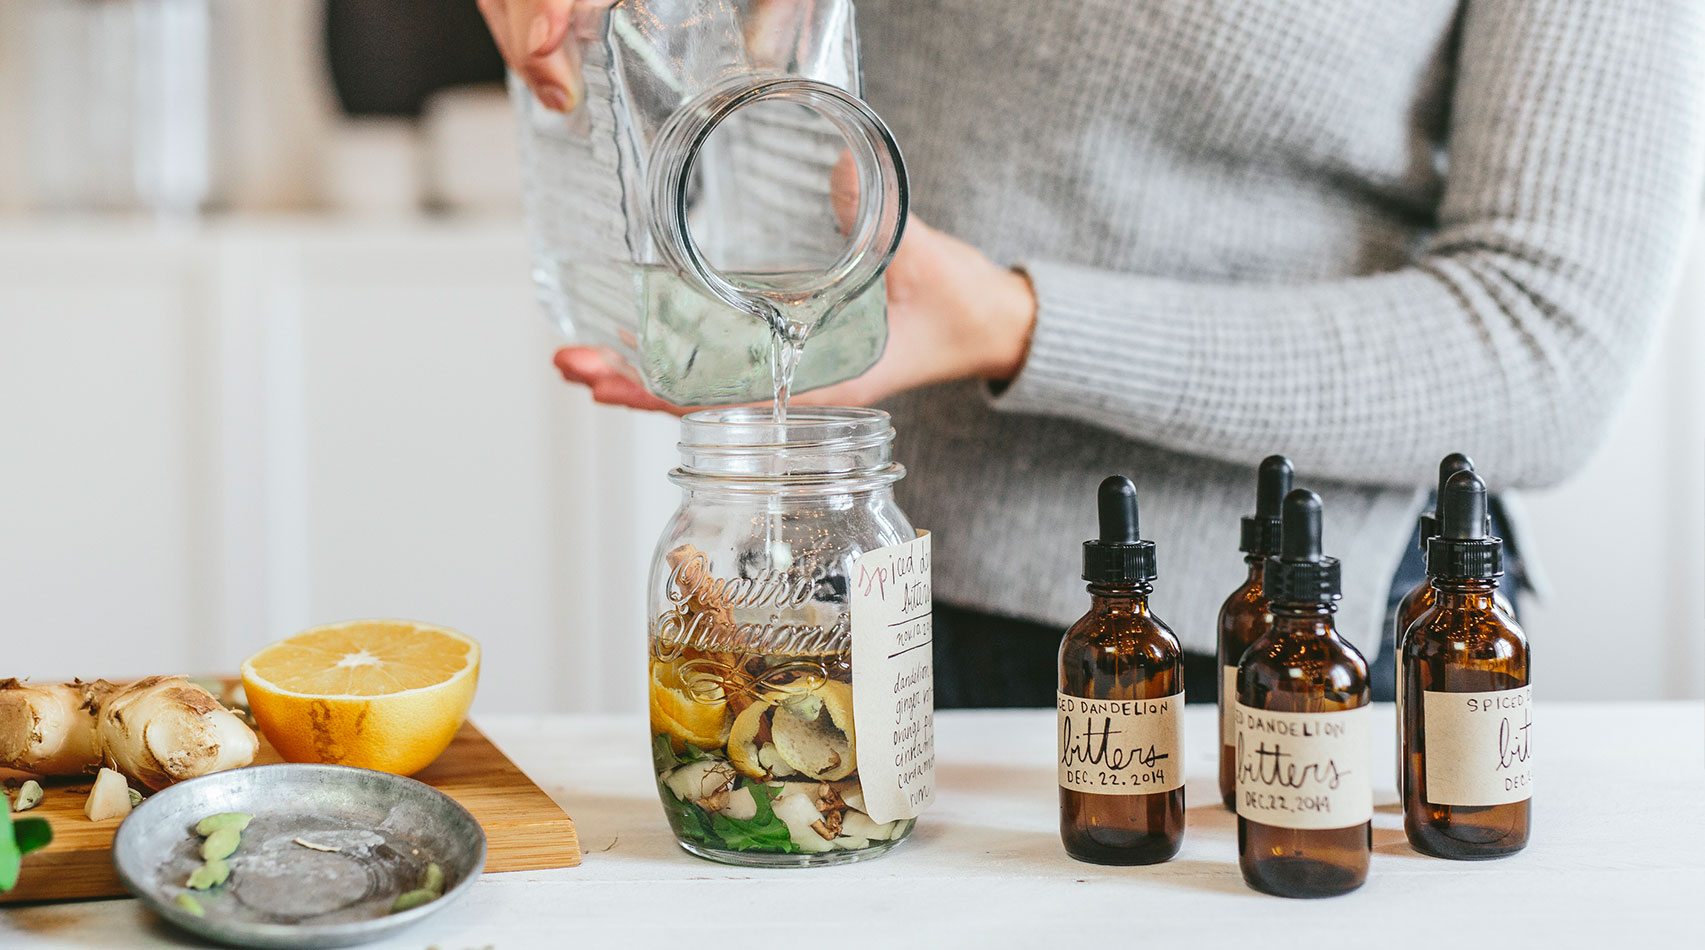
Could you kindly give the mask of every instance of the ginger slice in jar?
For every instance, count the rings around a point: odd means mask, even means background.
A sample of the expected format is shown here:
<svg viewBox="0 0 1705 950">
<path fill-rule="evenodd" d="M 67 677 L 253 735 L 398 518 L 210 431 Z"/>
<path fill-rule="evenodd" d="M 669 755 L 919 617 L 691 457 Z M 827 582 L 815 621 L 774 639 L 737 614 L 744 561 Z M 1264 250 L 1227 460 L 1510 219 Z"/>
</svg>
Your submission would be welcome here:
<svg viewBox="0 0 1705 950">
<path fill-rule="evenodd" d="M 824 781 L 835 781 L 851 775 L 857 768 L 851 685 L 837 680 L 829 680 L 814 692 L 786 699 L 777 705 L 771 720 L 771 730 L 776 750 L 787 764 L 805 776 Z"/>
</svg>

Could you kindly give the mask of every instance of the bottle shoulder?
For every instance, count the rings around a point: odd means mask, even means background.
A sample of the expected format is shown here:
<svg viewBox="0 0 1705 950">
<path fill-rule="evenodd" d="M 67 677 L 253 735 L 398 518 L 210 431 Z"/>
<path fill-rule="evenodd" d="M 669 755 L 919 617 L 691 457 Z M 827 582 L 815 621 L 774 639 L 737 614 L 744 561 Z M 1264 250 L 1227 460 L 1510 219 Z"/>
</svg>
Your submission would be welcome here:
<svg viewBox="0 0 1705 950">
<path fill-rule="evenodd" d="M 1124 655 L 1145 656 L 1158 660 L 1182 659 L 1182 646 L 1170 627 L 1151 612 L 1119 615 L 1102 612 L 1092 609 L 1071 626 L 1064 635 L 1061 646 L 1062 657 L 1072 653 L 1089 651 L 1098 652 L 1112 650 Z"/>
<path fill-rule="evenodd" d="M 1488 692 L 1521 687 L 1529 683 L 1530 659 L 1526 638 L 1514 621 L 1498 610 L 1462 610 L 1436 606 L 1412 626 L 1399 656 L 1399 678 L 1406 683 L 1405 692 L 1417 695 L 1426 692 Z"/>
<path fill-rule="evenodd" d="M 1221 604 L 1220 615 L 1223 618 L 1230 614 L 1253 611 L 1260 612 L 1267 612 L 1267 602 L 1261 583 L 1247 579 L 1243 584 L 1231 592 Z"/>
<path fill-rule="evenodd" d="M 1436 593 L 1429 579 L 1423 579 L 1420 583 L 1413 587 L 1401 598 L 1395 611 L 1396 623 L 1396 632 L 1400 638 L 1406 635 L 1409 628 L 1434 605 Z"/>
<path fill-rule="evenodd" d="M 1273 627 L 1273 616 L 1266 601 L 1257 588 L 1252 594 L 1242 591 L 1234 593 L 1221 608 L 1217 623 L 1220 651 L 1233 660 Z"/>
<path fill-rule="evenodd" d="M 1525 653 L 1528 646 L 1527 637 L 1517 621 L 1501 609 L 1471 609 L 1435 603 L 1410 626 L 1404 641 L 1403 652 L 1411 656 L 1424 656 L 1446 650 L 1476 650 L 1497 648 L 1501 653 L 1516 652 Z"/>
<path fill-rule="evenodd" d="M 1280 694 L 1322 696 L 1330 707 L 1354 708 L 1371 701 L 1368 666 L 1360 652 L 1335 632 L 1319 636 L 1297 637 L 1275 632 L 1262 637 L 1244 653 L 1238 669 L 1238 690 L 1240 703 L 1254 697 L 1261 708 L 1278 709 L 1295 704 L 1288 701 L 1276 705 L 1262 699 Z"/>
</svg>

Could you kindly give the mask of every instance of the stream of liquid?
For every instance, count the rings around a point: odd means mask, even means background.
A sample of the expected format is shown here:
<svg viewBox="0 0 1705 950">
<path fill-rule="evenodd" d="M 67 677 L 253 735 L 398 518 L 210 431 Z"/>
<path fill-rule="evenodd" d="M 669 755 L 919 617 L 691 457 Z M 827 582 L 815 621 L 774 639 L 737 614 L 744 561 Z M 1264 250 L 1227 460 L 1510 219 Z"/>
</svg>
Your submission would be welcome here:
<svg viewBox="0 0 1705 950">
<path fill-rule="evenodd" d="M 788 403 L 791 397 L 792 385 L 811 327 L 807 323 L 787 319 L 779 315 L 772 322 L 772 334 L 770 358 L 773 381 L 773 420 L 780 427 L 786 423 Z"/>
</svg>

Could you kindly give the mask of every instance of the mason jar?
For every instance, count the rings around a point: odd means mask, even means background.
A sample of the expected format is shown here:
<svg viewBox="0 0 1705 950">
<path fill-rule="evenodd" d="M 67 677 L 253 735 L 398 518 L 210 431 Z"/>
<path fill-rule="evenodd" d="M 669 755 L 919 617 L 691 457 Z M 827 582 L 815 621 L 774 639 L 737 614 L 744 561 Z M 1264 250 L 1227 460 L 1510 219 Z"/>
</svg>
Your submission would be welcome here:
<svg viewBox="0 0 1705 950">
<path fill-rule="evenodd" d="M 519 121 L 524 201 L 539 296 L 548 314 L 572 342 L 602 349 L 633 369 L 653 393 L 680 406 L 759 401 L 772 396 L 771 352 L 779 340 L 810 340 L 794 373 L 800 391 L 852 378 L 877 361 L 887 341 L 886 304 L 882 276 L 898 244 L 906 216 L 907 182 L 902 156 L 888 128 L 864 101 L 852 0 L 606 0 L 578 6 L 566 53 L 578 76 L 577 100 L 567 115 L 547 109 L 514 77 L 510 85 Z"/>
<path fill-rule="evenodd" d="M 679 467 L 670 474 L 683 499 L 656 547 L 649 583 L 649 704 L 656 780 L 667 818 L 683 849 L 713 860 L 751 866 L 798 867 L 845 863 L 884 853 L 910 834 L 916 817 L 933 798 L 933 698 L 928 535 L 917 532 L 893 499 L 893 486 L 905 473 L 889 452 L 894 435 L 886 412 L 868 409 L 797 407 L 778 423 L 767 410 L 744 407 L 694 412 L 682 421 Z"/>
</svg>

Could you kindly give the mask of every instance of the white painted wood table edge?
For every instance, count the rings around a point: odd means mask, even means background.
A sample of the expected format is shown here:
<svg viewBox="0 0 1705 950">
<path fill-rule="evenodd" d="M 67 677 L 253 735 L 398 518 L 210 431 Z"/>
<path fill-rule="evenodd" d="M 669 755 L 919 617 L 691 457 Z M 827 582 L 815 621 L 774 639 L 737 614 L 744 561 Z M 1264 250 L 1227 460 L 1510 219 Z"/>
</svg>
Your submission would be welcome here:
<svg viewBox="0 0 1705 950">
<path fill-rule="evenodd" d="M 724 867 L 689 857 L 674 847 L 652 790 L 642 716 L 485 716 L 478 724 L 574 816 L 586 856 L 580 869 L 488 875 L 462 902 L 383 947 L 663 946 L 720 942 L 830 946 L 1029 946 L 1057 942 L 1188 940 L 1191 946 L 1374 944 L 1398 948 L 1466 941 L 1485 947 L 1583 946 L 1633 938 L 1679 943 L 1697 938 L 1697 902 L 1705 890 L 1705 827 L 1696 811 L 1705 787 L 1705 707 L 1696 702 L 1541 705 L 1534 845 L 1521 855 L 1489 863 L 1446 862 L 1417 855 L 1404 843 L 1391 780 L 1392 756 L 1376 753 L 1375 860 L 1368 885 L 1352 895 L 1325 901 L 1288 901 L 1257 894 L 1244 887 L 1235 864 L 1235 820 L 1217 803 L 1213 708 L 1192 706 L 1186 717 L 1190 832 L 1177 860 L 1149 868 L 1107 868 L 1073 862 L 1058 847 L 1050 711 L 945 712 L 938 714 L 938 801 L 903 848 L 873 862 L 817 871 L 761 871 Z M 185 946 L 132 900 L 16 908 L 0 913 L 0 946 L 21 948 Z M 1388 747 L 1393 710 L 1380 705 L 1376 749 Z"/>
</svg>

